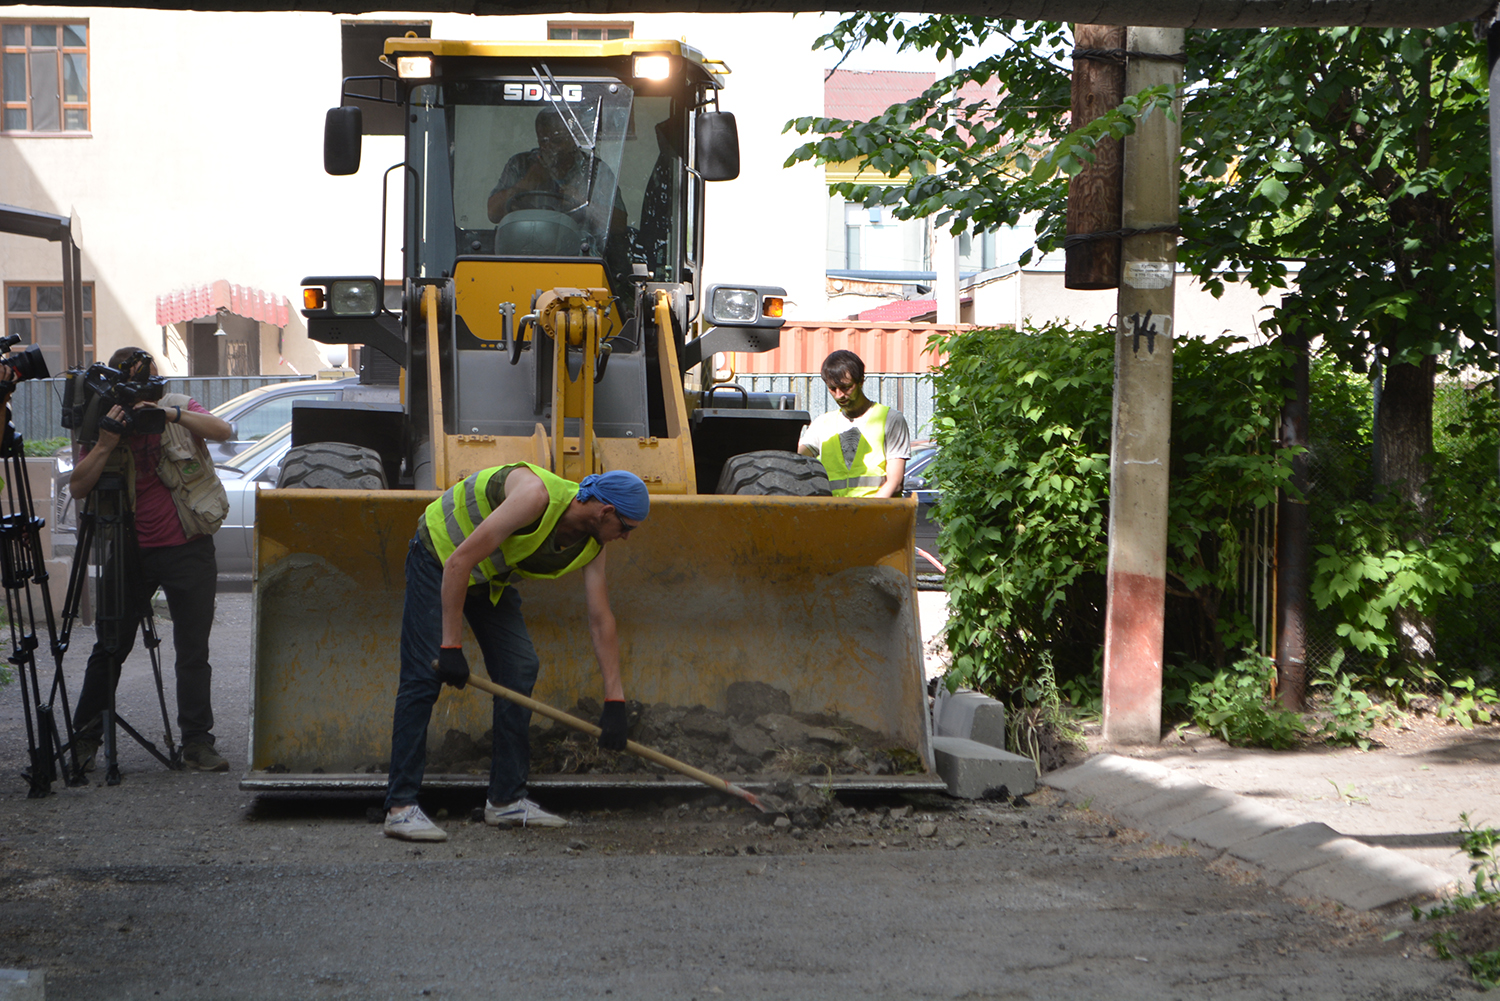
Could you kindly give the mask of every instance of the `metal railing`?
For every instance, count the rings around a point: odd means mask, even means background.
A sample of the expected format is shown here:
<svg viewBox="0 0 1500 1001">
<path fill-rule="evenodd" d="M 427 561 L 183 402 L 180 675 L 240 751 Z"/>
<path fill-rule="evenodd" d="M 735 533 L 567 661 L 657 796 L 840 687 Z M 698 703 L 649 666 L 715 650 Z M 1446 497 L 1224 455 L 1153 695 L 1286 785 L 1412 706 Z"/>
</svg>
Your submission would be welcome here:
<svg viewBox="0 0 1500 1001">
<path fill-rule="evenodd" d="M 60 418 L 65 379 L 60 377 L 19 382 L 11 399 L 11 417 L 16 429 L 26 441 L 39 441 L 64 436 L 68 433 L 61 427 Z M 248 391 L 265 385 L 308 380 L 313 376 L 271 376 L 168 378 L 166 392 L 187 394 L 209 410 Z"/>
</svg>

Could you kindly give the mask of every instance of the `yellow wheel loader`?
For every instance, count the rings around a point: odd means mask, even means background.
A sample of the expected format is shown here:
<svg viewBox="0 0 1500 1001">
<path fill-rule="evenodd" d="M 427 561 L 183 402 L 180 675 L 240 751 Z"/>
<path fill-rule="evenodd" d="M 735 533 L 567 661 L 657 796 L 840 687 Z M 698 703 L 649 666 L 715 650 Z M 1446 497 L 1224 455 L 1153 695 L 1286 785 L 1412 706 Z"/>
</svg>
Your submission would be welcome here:
<svg viewBox="0 0 1500 1001">
<path fill-rule="evenodd" d="M 935 788 L 914 584 L 912 502 L 831 498 L 817 462 L 794 454 L 806 415 L 787 394 L 751 394 L 734 385 L 685 390 L 714 352 L 767 350 L 778 345 L 783 290 L 758 285 L 701 285 L 706 182 L 734 179 L 740 154 L 733 115 L 717 109 L 726 68 L 679 41 L 488 43 L 405 38 L 385 42 L 386 76 L 346 79 L 343 100 L 326 118 L 325 169 L 336 175 L 358 171 L 363 123 L 355 97 L 400 108 L 406 155 L 386 176 L 404 189 L 402 282 L 367 275 L 304 278 L 304 315 L 314 340 L 365 345 L 362 379 L 390 372 L 390 398 L 295 407 L 292 444 L 279 488 L 258 495 L 250 768 L 241 785 L 254 790 L 383 787 L 398 672 L 405 554 L 423 508 L 441 491 L 477 469 L 524 459 L 574 479 L 613 468 L 637 472 L 654 494 L 650 519 L 610 553 L 609 579 L 627 697 L 645 704 L 724 712 L 732 684 L 755 681 L 785 693 L 787 716 L 877 736 L 899 767 L 822 769 L 833 788 Z M 543 666 L 534 697 L 563 709 L 599 692 L 579 576 L 521 583 L 526 619 Z M 469 690 L 440 698 L 428 733 L 431 750 L 455 732 L 479 741 L 490 724 L 489 700 Z M 532 786 L 674 784 L 643 769 L 532 774 Z M 428 786 L 484 786 L 483 773 L 428 766 Z M 740 773 L 746 786 L 771 776 Z"/>
</svg>

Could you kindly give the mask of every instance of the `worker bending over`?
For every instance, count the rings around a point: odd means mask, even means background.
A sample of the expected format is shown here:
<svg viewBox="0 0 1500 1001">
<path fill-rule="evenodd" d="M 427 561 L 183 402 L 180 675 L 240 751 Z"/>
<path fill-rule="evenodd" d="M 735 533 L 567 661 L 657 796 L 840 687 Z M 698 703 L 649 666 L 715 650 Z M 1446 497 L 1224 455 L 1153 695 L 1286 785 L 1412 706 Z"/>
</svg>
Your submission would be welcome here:
<svg viewBox="0 0 1500 1001">
<path fill-rule="evenodd" d="M 599 745 L 621 751 L 626 743 L 626 717 L 615 620 L 608 603 L 603 545 L 627 537 L 648 516 L 650 499 L 644 483 L 630 471 L 609 471 L 574 483 L 531 464 L 519 463 L 481 470 L 455 485 L 426 508 L 408 552 L 400 647 L 401 671 L 394 715 L 384 834 L 412 841 L 445 841 L 448 833 L 425 816 L 416 802 L 425 766 L 428 722 L 443 682 L 463 689 L 470 673 L 461 644 L 463 618 L 469 622 L 492 681 L 530 696 L 540 664 L 528 634 L 511 577 L 553 578 L 582 568 L 590 632 L 605 691 Z M 489 825 L 563 827 L 568 823 L 525 797 L 530 764 L 529 711 L 496 696 L 493 711 L 493 749 L 485 821 Z"/>
<path fill-rule="evenodd" d="M 869 400 L 862 391 L 865 375 L 864 363 L 854 352 L 837 349 L 823 361 L 821 377 L 840 409 L 822 414 L 804 429 L 799 439 L 799 453 L 819 458 L 827 472 L 833 496 L 854 497 L 894 497 L 900 494 L 910 449 L 910 436 L 906 421 L 900 412 Z"/>
</svg>

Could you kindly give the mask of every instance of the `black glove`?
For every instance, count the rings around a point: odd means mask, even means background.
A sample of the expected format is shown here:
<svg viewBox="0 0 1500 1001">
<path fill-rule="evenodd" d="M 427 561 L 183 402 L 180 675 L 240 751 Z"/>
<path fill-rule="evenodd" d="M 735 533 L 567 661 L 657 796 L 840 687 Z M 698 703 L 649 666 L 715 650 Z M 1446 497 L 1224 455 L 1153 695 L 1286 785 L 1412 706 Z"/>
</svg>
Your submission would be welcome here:
<svg viewBox="0 0 1500 1001">
<path fill-rule="evenodd" d="M 598 738 L 598 743 L 601 748 L 621 752 L 626 747 L 627 733 L 626 703 L 620 700 L 609 700 L 604 702 L 598 725 L 601 731 Z"/>
<path fill-rule="evenodd" d="M 467 660 L 461 648 L 455 647 L 441 647 L 438 658 L 434 661 L 434 670 L 441 681 L 458 689 L 464 688 L 468 682 L 469 670 Z"/>
</svg>

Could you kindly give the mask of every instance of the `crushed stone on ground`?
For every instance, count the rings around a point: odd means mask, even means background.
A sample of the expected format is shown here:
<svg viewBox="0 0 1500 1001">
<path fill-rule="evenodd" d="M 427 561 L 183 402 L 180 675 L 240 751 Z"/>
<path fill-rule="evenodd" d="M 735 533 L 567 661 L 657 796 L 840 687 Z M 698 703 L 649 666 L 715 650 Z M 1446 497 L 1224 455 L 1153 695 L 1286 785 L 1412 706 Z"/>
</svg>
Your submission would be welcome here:
<svg viewBox="0 0 1500 1001">
<path fill-rule="evenodd" d="M 921 774 L 922 768 L 917 753 L 888 737 L 834 714 L 793 712 L 789 693 L 761 682 L 736 682 L 727 687 L 725 713 L 699 705 L 688 707 L 631 701 L 626 704 L 630 739 L 703 770 L 737 779 L 748 777 L 764 780 L 785 776 Z M 627 753 L 599 749 L 595 738 L 537 715 L 530 728 L 531 771 L 534 776 L 591 774 L 669 774 L 670 769 Z M 493 731 L 477 736 L 451 728 L 428 760 L 429 772 L 488 774 Z M 570 712 L 588 723 L 597 720 L 602 708 L 597 700 L 585 696 Z"/>
</svg>

